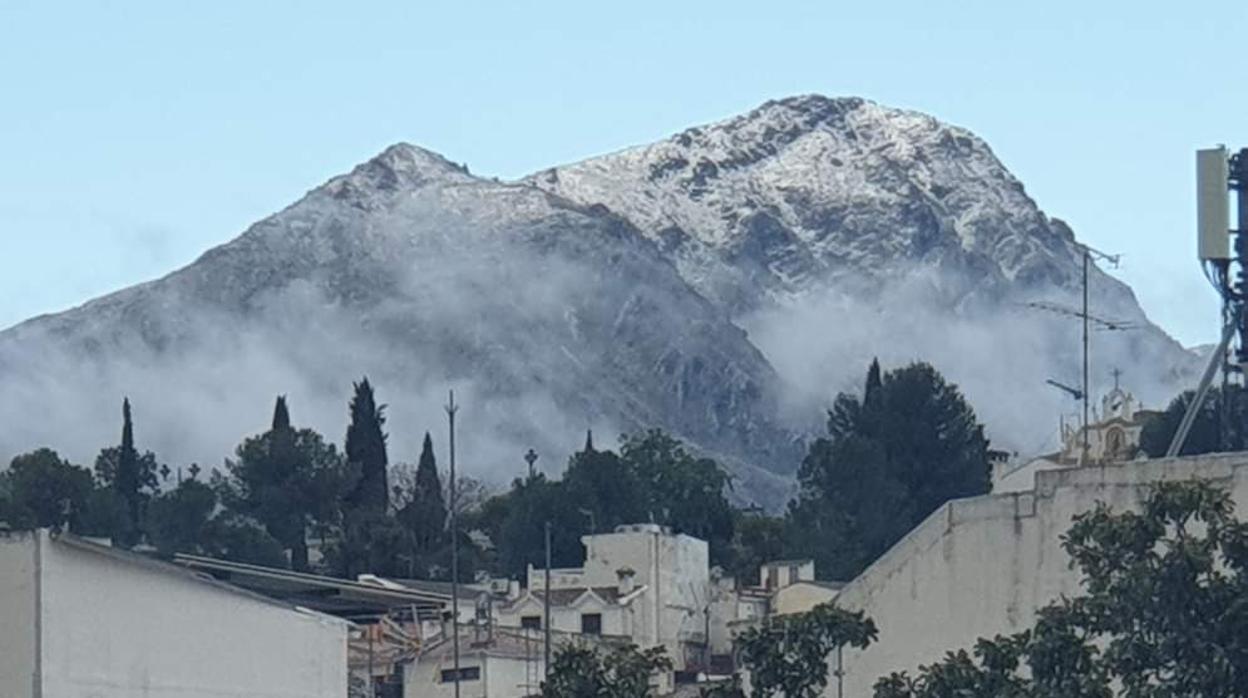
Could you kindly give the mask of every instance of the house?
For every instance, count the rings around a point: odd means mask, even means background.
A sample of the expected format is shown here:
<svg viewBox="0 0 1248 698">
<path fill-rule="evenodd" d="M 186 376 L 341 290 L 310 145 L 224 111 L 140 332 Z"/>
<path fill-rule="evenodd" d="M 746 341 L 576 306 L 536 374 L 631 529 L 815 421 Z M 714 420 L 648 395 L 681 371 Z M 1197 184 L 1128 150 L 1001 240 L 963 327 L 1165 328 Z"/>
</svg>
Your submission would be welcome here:
<svg viewBox="0 0 1248 698">
<path fill-rule="evenodd" d="M 586 557 L 581 568 L 551 570 L 550 597 L 552 628 L 575 631 L 600 624 L 601 634 L 620 634 L 642 648 L 664 647 L 678 673 L 696 670 L 708 655 L 708 630 L 713 589 L 710 580 L 708 542 L 653 524 L 620 525 L 613 532 L 583 536 Z M 545 570 L 528 569 L 527 594 L 506 618 L 513 627 L 522 627 L 535 614 L 541 615 L 545 602 Z"/>
<path fill-rule="evenodd" d="M 180 698 L 283 698 L 296 695 L 309 698 L 340 698 L 346 693 L 349 622 L 259 595 L 177 566 L 73 536 L 42 531 L 0 533 L 0 696 L 7 698 L 127 698 L 176 695 Z"/>
</svg>

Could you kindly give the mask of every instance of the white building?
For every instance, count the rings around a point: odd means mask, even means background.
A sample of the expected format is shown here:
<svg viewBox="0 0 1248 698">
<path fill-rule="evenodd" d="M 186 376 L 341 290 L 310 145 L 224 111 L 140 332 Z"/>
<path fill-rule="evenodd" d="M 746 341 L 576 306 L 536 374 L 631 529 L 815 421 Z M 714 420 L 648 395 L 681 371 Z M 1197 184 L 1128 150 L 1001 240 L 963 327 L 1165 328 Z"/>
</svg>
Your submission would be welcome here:
<svg viewBox="0 0 1248 698">
<path fill-rule="evenodd" d="M 1037 472 L 1033 491 L 1001 493 L 947 502 L 839 592 L 836 602 L 846 609 L 864 611 L 877 625 L 880 639 L 865 651 L 845 650 L 843 695 L 833 680 L 824 694 L 835 697 L 870 695 L 872 683 L 893 671 L 913 671 L 920 665 L 937 661 L 948 651 L 972 647 L 977 638 L 1018 632 L 1032 626 L 1037 610 L 1063 596 L 1081 594 L 1080 576 L 1061 546 L 1061 536 L 1070 526 L 1072 517 L 1104 502 L 1116 510 L 1137 509 L 1157 482 L 1199 479 L 1226 487 L 1241 511 L 1248 505 L 1248 452 L 1183 458 L 1145 460 L 1123 465 L 1110 464 Z"/>
<path fill-rule="evenodd" d="M 708 654 L 707 641 L 715 590 L 710 577 L 708 543 L 649 523 L 617 527 L 615 532 L 584 536 L 585 560 L 581 567 L 550 570 L 550 590 L 546 589 L 546 571 L 529 567 L 525 589 L 490 597 L 489 621 L 489 629 L 483 631 L 480 623 L 462 630 L 460 660 L 461 696 L 486 698 L 517 698 L 535 693 L 545 670 L 542 662 L 545 619 L 548 609 L 553 646 L 572 641 L 615 646 L 633 644 L 646 648 L 663 646 L 674 663 L 675 673 L 656 678 L 659 692 L 670 692 L 679 673 L 687 676 L 700 668 Z M 454 672 L 451 641 L 441 640 L 424 648 L 404 674 L 407 697 L 452 695 Z"/>
<path fill-rule="evenodd" d="M 347 622 L 256 595 L 178 567 L 75 537 L 39 532 L 0 534 L 0 695 L 4 698 L 135 698 L 174 696 L 181 698 L 343 698 L 347 687 Z"/>
</svg>

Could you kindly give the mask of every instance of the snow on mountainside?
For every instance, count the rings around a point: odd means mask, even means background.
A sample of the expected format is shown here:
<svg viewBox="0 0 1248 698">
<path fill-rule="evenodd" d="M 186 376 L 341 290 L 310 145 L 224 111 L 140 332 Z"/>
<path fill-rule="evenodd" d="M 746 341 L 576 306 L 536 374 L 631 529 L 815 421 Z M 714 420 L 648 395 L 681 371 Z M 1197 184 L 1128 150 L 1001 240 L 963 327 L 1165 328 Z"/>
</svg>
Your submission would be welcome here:
<svg viewBox="0 0 1248 698">
<path fill-rule="evenodd" d="M 978 137 L 922 114 L 886 108 L 860 99 L 831 99 L 813 96 L 771 102 L 748 114 L 709 126 L 692 128 L 664 141 L 540 172 L 527 181 L 581 203 L 601 203 L 631 220 L 676 258 L 687 278 L 708 296 L 735 304 L 757 301 L 756 287 L 772 295 L 799 294 L 845 275 L 881 275 L 903 259 L 989 274 L 992 281 L 1027 285 L 1071 283 L 1070 271 L 1076 255 L 1070 230 L 1048 219 Z M 741 294 L 734 286 L 744 280 L 750 292 Z"/>
<path fill-rule="evenodd" d="M 798 455 L 797 436 L 776 426 L 775 373 L 743 333 L 691 288 L 632 225 L 601 208 L 581 207 L 531 187 L 478 179 L 432 153 L 402 144 L 310 193 L 304 199 L 164 279 L 112 294 L 65 313 L 30 321 L 0 334 L 0 420 L 7 425 L 0 442 L 4 454 L 66 439 L 62 424 L 82 425 L 80 458 L 114 439 L 116 403 L 130 394 L 144 443 L 170 458 L 218 462 L 241 436 L 263 429 L 274 394 L 290 393 L 295 418 L 335 438 L 344 426 L 351 381 L 367 373 L 389 403 L 395 460 L 413 457 L 425 428 L 441 434 L 446 387 L 459 389 L 465 471 L 505 482 L 527 448 L 536 446 L 555 473 L 592 426 L 608 444 L 614 433 L 660 425 L 736 467 L 749 491 L 773 502 L 784 490 L 784 482 L 767 472 L 794 468 Z"/>
<path fill-rule="evenodd" d="M 525 181 L 583 204 L 601 203 L 634 223 L 672 258 L 686 280 L 736 319 L 788 379 L 794 410 L 809 415 L 836 390 L 857 389 L 862 367 L 874 354 L 894 364 L 917 359 L 933 361 L 971 394 L 999 444 L 1025 451 L 1046 447 L 1058 412 L 1069 407 L 1043 384 L 1049 376 L 1071 381 L 1078 373 L 1075 322 L 1026 308 L 1026 302 L 1040 300 L 1074 305 L 1080 289 L 1081 253 L 1068 226 L 1044 214 L 981 138 L 927 115 L 885 107 L 862 99 L 803 96 L 769 102 L 745 115 L 687 130 L 662 141 L 536 173 Z M 1113 367 L 1122 368 L 1141 398 L 1158 405 L 1192 380 L 1196 366 L 1189 354 L 1145 317 L 1129 288 L 1094 268 L 1091 277 L 1093 313 L 1138 323 L 1141 329 L 1121 336 L 1098 336 L 1093 343 L 1094 383 L 1105 384 Z"/>
<path fill-rule="evenodd" d="M 823 410 L 838 390 L 857 390 L 871 355 L 890 365 L 928 359 L 966 391 L 998 445 L 1030 453 L 1044 449 L 1066 404 L 1043 380 L 1077 381 L 1077 323 L 1024 306 L 1031 299 L 1071 304 L 1078 291 L 1079 255 L 1071 230 L 1043 213 L 980 139 L 932 118 L 859 100 L 801 97 L 772 102 L 737 118 L 684 131 L 666 140 L 534 174 L 514 184 L 481 178 L 433 153 L 406 144 L 393 147 L 163 279 L 126 289 L 61 314 L 37 318 L 0 333 L 0 457 L 50 443 L 82 461 L 114 439 L 121 395 L 133 398 L 141 443 L 177 464 L 218 462 L 243 435 L 264 429 L 274 394 L 290 394 L 295 421 L 339 438 L 351 381 L 367 373 L 390 406 L 393 460 L 412 459 L 425 428 L 440 434 L 447 386 L 460 397 L 464 469 L 499 483 L 522 471 L 519 455 L 534 445 L 548 471 L 557 472 L 588 426 L 609 434 L 659 425 L 729 463 L 741 477 L 738 495 L 776 507 L 801 456 L 803 439 L 822 431 Z M 1139 323 L 1141 330 L 1094 337 L 1093 377 L 1103 384 L 1115 366 L 1149 406 L 1157 406 L 1193 378 L 1196 359 L 1146 319 L 1127 286 L 1094 269 L 1091 286 L 1095 313 Z"/>
</svg>

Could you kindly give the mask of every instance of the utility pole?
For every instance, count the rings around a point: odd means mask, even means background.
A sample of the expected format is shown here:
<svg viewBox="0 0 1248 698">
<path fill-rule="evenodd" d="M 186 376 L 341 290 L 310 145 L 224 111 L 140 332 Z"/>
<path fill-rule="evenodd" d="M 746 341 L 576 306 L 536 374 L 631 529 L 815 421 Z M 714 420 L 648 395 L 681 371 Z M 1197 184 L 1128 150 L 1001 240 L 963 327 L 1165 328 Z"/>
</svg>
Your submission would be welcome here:
<svg viewBox="0 0 1248 698">
<path fill-rule="evenodd" d="M 545 543 L 545 584 L 543 609 L 544 613 L 543 625 L 544 635 L 544 656 L 543 679 L 547 677 L 550 671 L 551 657 L 551 568 L 552 564 L 551 541 L 551 525 L 548 520 L 544 525 Z"/>
<path fill-rule="evenodd" d="M 1047 382 L 1066 391 L 1082 401 L 1082 435 L 1080 447 L 1080 465 L 1086 464 L 1090 448 L 1089 442 L 1090 420 L 1090 387 L 1089 383 L 1090 365 L 1090 331 L 1093 322 L 1098 329 L 1118 331 L 1135 329 L 1135 323 L 1112 320 L 1091 315 L 1089 307 L 1089 274 L 1093 257 L 1107 262 L 1116 268 L 1121 256 L 1107 254 L 1082 243 L 1074 242 L 1082 255 L 1081 309 L 1077 310 L 1060 305 L 1043 301 L 1026 303 L 1026 306 L 1081 319 L 1082 330 L 1082 371 L 1081 390 L 1077 391 L 1051 380 Z"/>
<path fill-rule="evenodd" d="M 458 562 L 457 484 L 456 477 L 455 426 L 455 417 L 459 408 L 455 403 L 453 390 L 450 390 L 448 403 L 445 407 L 448 416 L 449 428 L 449 449 L 450 515 L 452 595 L 453 669 L 454 667 L 454 697 L 460 698 L 460 657 L 458 603 L 458 579 L 459 575 Z"/>
<path fill-rule="evenodd" d="M 1089 452 L 1089 432 L 1090 428 L 1089 415 L 1089 305 L 1088 272 L 1090 257 L 1089 249 L 1085 245 L 1083 249 L 1082 270 L 1082 364 L 1083 424 L 1082 445 L 1080 459 L 1080 465 L 1086 465 Z"/>
</svg>

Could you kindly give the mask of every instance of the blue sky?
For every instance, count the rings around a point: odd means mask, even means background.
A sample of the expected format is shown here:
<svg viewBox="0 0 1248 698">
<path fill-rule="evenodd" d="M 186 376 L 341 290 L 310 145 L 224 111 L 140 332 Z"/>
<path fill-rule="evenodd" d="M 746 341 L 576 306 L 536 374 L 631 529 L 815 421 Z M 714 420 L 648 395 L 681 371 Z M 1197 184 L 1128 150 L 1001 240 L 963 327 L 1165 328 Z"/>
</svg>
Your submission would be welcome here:
<svg viewBox="0 0 1248 698">
<path fill-rule="evenodd" d="M 1243 36 L 1248 35 L 1248 2 L 1000 2 L 727 2 L 232 2 L 81 2 L 3 0 L 0 11 L 0 327 L 168 272 L 397 140 L 421 144 L 484 174 L 507 177 L 654 139 L 791 94 L 857 95 L 934 114 L 983 135 L 1046 211 L 1071 223 L 1083 241 L 1124 257 L 1119 276 L 1133 285 L 1147 312 L 1186 344 L 1214 340 L 1218 302 L 1194 262 L 1193 149 L 1211 144 L 1248 145 L 1248 89 L 1244 84 Z"/>
</svg>

